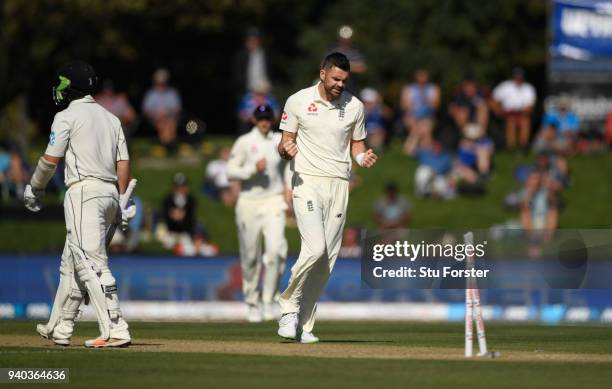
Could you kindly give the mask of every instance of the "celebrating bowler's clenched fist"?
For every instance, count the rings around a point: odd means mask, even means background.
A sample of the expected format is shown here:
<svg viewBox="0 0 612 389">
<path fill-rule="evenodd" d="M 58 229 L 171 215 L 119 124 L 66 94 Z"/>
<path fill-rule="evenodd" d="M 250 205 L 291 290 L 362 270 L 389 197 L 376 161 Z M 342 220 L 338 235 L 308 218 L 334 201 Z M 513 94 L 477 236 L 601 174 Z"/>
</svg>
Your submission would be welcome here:
<svg viewBox="0 0 612 389">
<path fill-rule="evenodd" d="M 280 154 L 283 159 L 290 160 L 294 158 L 297 154 L 298 150 L 296 142 L 292 139 L 281 143 L 279 148 Z"/>
<path fill-rule="evenodd" d="M 360 165 L 363 167 L 368 168 L 372 167 L 376 162 L 378 157 L 377 156 L 373 151 L 372 149 L 368 149 L 364 154 L 362 162 Z"/>
</svg>

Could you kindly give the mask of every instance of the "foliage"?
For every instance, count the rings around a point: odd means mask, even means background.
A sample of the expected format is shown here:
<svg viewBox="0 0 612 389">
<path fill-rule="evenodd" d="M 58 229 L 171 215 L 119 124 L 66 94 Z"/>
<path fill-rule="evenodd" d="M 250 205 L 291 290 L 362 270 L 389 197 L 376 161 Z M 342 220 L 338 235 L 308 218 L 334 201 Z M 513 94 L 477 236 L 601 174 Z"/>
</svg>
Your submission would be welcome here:
<svg viewBox="0 0 612 389">
<path fill-rule="evenodd" d="M 136 107 L 149 85 L 152 72 L 159 66 L 168 67 L 173 75 L 173 82 L 183 94 L 187 114 L 204 118 L 213 132 L 232 132 L 236 92 L 230 87 L 232 58 L 241 47 L 243 34 L 251 25 L 261 28 L 276 86 L 275 94 L 282 99 L 315 78 L 320 58 L 334 43 L 339 25 L 347 23 L 355 28 L 354 40 L 366 56 L 369 68 L 363 82 L 383 88 L 388 98 L 394 103 L 401 85 L 409 79 L 416 66 L 427 66 L 447 93 L 468 71 L 483 83 L 490 85 L 504 78 L 514 64 L 524 65 L 536 86 L 543 87 L 545 55 L 545 2 L 513 0 L 494 2 L 447 0 L 434 2 L 426 0 L 351 1 L 215 0 L 201 1 L 183 0 L 168 2 L 156 0 L 63 0 L 41 1 L 4 0 L 0 7 L 0 110 L 18 94 L 27 94 L 29 103 L 29 112 L 44 131 L 55 112 L 48 94 L 55 69 L 67 60 L 77 57 L 93 62 L 102 78 L 112 77 L 119 88 L 126 91 Z"/>
<path fill-rule="evenodd" d="M 498 2 L 484 2 L 472 0 L 446 0 L 442 1 L 414 0 L 409 1 L 395 0 L 373 2 L 342 0 L 326 9 L 319 24 L 310 25 L 303 30 L 299 38 L 299 46 L 308 59 L 299 62 L 301 72 L 306 73 L 305 68 L 315 66 L 340 25 L 349 23 L 355 31 L 354 42 L 365 55 L 369 68 L 363 83 L 381 87 L 395 104 L 401 85 L 411 79 L 413 71 L 420 66 L 431 70 L 432 79 L 440 83 L 444 92 L 448 93 L 468 74 L 481 83 L 491 86 L 508 76 L 512 67 L 519 65 L 525 67 L 536 85 L 542 87 L 546 55 L 545 44 L 545 1 L 528 2 L 517 0 Z"/>
</svg>

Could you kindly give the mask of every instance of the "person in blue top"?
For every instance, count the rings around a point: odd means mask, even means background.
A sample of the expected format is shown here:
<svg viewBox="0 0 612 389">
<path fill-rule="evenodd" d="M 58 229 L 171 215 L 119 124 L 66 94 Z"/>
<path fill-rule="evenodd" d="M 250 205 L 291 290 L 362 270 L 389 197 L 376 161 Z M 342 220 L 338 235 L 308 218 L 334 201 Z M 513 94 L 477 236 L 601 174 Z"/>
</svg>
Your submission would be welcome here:
<svg viewBox="0 0 612 389">
<path fill-rule="evenodd" d="M 567 96 L 560 96 L 558 99 L 554 107 L 546 111 L 543 118 L 542 128 L 552 127 L 556 128 L 557 137 L 563 137 L 565 141 L 572 143 L 576 140 L 580 129 L 580 120 L 577 114 L 571 110 L 570 101 Z"/>
<path fill-rule="evenodd" d="M 409 155 L 413 155 L 418 147 L 424 142 L 431 142 L 434 125 L 435 114 L 440 104 L 440 93 L 439 88 L 436 84 L 429 82 L 429 72 L 425 69 L 418 69 L 415 73 L 415 82 L 404 87 L 402 91 L 400 104 L 402 113 L 402 121 L 409 134 L 404 144 L 404 152 Z"/>
<path fill-rule="evenodd" d="M 453 179 L 451 173 L 453 165 L 453 161 L 451 153 L 443 149 L 442 145 L 438 142 L 434 141 L 431 145 L 424 145 L 416 150 L 416 157 L 419 164 L 415 172 L 415 194 L 419 197 L 429 196 L 430 195 L 444 199 L 452 199 L 455 195 L 455 191 Z"/>
<path fill-rule="evenodd" d="M 494 152 L 494 146 L 493 142 L 490 138 L 483 134 L 481 130 L 475 126 L 470 128 L 465 132 L 465 136 L 461 139 L 457 153 L 457 158 L 454 168 L 454 172 L 459 180 L 471 184 L 484 183 L 488 178 L 490 173 L 492 161 L 492 156 Z"/>
<path fill-rule="evenodd" d="M 273 123 L 277 121 L 279 117 L 280 106 L 278 100 L 270 93 L 271 89 L 271 84 L 267 81 L 259 81 L 255 86 L 252 92 L 246 93 L 242 98 L 239 104 L 238 113 L 240 124 L 238 131 L 241 135 L 248 132 L 252 129 L 255 119 L 253 113 L 258 106 L 268 106 L 272 108 L 274 114 Z"/>
<path fill-rule="evenodd" d="M 364 103 L 365 115 L 365 124 L 367 135 L 367 145 L 378 153 L 381 153 L 385 143 L 387 130 L 386 125 L 387 120 L 392 114 L 389 108 L 385 106 L 379 93 L 376 89 L 368 87 L 363 89 L 360 93 L 360 100 Z"/>
</svg>

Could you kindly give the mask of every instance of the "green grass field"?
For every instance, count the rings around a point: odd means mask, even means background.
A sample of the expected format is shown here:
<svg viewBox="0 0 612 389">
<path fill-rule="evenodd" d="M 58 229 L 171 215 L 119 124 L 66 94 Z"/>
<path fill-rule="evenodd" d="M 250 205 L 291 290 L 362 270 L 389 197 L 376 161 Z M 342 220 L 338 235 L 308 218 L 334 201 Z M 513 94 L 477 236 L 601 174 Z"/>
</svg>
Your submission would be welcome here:
<svg viewBox="0 0 612 389">
<path fill-rule="evenodd" d="M 551 327 L 494 323 L 487 326 L 490 348 L 501 352 L 501 357 L 494 359 L 475 358 L 467 361 L 462 357 L 463 329 L 462 324 L 393 322 L 320 322 L 315 330 L 322 340 L 319 344 L 303 345 L 284 342 L 275 335 L 276 323 L 249 324 L 243 323 L 131 323 L 134 344 L 127 349 L 89 350 L 79 346 L 84 338 L 97 335 L 94 323 L 78 323 L 75 342 L 80 344 L 65 348 L 54 346 L 36 335 L 32 321 L 0 321 L 0 367 L 70 367 L 71 386 L 93 388 L 143 387 L 270 388 L 389 388 L 393 387 L 512 388 L 602 388 L 612 385 L 612 328 L 601 326 L 563 326 Z"/>
<path fill-rule="evenodd" d="M 388 181 L 396 181 L 401 191 L 412 203 L 411 228 L 488 228 L 519 216 L 517 212 L 504 209 L 503 202 L 505 195 L 520 188 L 513 176 L 514 170 L 520 165 L 532 162 L 534 157 L 516 153 L 501 152 L 495 155 L 495 172 L 489 184 L 487 193 L 481 197 L 462 197 L 446 202 L 429 199 L 416 199 L 413 195 L 413 178 L 417 162 L 401 154 L 397 143 L 389 151 L 382 155 L 374 169 L 357 169 L 361 184 L 352 191 L 347 218 L 347 225 L 357 225 L 367 228 L 374 228 L 373 205 Z M 237 253 L 238 247 L 233 209 L 224 206 L 202 195 L 199 190 L 207 161 L 216 156 L 216 151 L 223 145 L 231 145 L 232 137 L 212 137 L 193 158 L 160 160 L 147 157 L 150 144 L 148 140 L 136 140 L 131 143 L 134 176 L 139 179 L 137 193 L 149 208 L 159 208 L 162 198 L 170 189 L 172 176 L 178 171 L 186 174 L 198 199 L 198 221 L 204 223 L 208 229 L 212 240 L 218 243 L 223 253 Z M 573 157 L 570 162 L 573 184 L 562 194 L 566 205 L 560 215 L 560 228 L 611 228 L 612 210 L 608 201 L 612 196 L 612 187 L 609 183 L 609 173 L 612 169 L 612 152 L 599 155 Z M 61 251 L 65 232 L 63 221 L 28 221 L 0 220 L 0 234 L 8 239 L 0 239 L 0 252 L 24 252 Z M 297 253 L 299 249 L 299 236 L 296 228 L 287 228 L 290 252 Z M 160 245 L 154 242 L 141 245 L 141 251 L 147 252 L 164 251 Z M 60 201 L 50 197 L 49 201 Z"/>
</svg>

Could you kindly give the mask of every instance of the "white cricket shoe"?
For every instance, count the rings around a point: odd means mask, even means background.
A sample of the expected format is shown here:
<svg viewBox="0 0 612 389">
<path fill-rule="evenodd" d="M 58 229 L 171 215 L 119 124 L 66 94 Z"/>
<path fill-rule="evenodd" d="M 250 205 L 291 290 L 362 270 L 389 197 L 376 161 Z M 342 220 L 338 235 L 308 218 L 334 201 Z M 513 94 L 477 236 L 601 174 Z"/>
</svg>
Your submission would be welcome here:
<svg viewBox="0 0 612 389">
<path fill-rule="evenodd" d="M 279 328 L 277 334 L 281 337 L 288 339 L 295 339 L 297 330 L 298 320 L 298 313 L 288 313 L 281 316 L 279 323 Z"/>
<path fill-rule="evenodd" d="M 109 339 L 98 338 L 85 341 L 85 347 L 92 348 L 122 347 L 128 347 L 131 343 L 131 337 L 128 329 L 128 325 L 123 318 L 119 318 L 118 321 L 111 324 L 110 335 Z"/>
<path fill-rule="evenodd" d="M 265 303 L 267 304 L 263 304 L 262 314 L 263 318 L 263 320 L 268 321 L 276 320 L 277 316 L 275 312 L 274 305 L 270 303 Z"/>
<path fill-rule="evenodd" d="M 70 338 L 65 338 L 53 333 L 54 332 L 50 332 L 45 324 L 37 324 L 36 329 L 36 330 L 43 338 L 48 339 L 52 341 L 56 344 L 59 345 L 66 346 L 70 345 Z"/>
<path fill-rule="evenodd" d="M 300 343 L 307 344 L 315 343 L 319 342 L 319 338 L 315 336 L 310 332 L 303 331 L 300 336 Z"/>
<path fill-rule="evenodd" d="M 101 338 L 97 338 L 95 339 L 87 340 L 85 343 L 85 347 L 90 348 L 96 348 L 119 347 L 128 347 L 131 343 L 131 338 L 124 339 L 114 338 L 110 338 L 106 340 Z"/>
<path fill-rule="evenodd" d="M 262 317 L 262 313 L 260 309 L 257 305 L 253 305 L 249 304 L 248 307 L 247 317 L 246 318 L 248 322 L 254 323 L 258 322 L 262 322 L 263 318 Z"/>
</svg>

